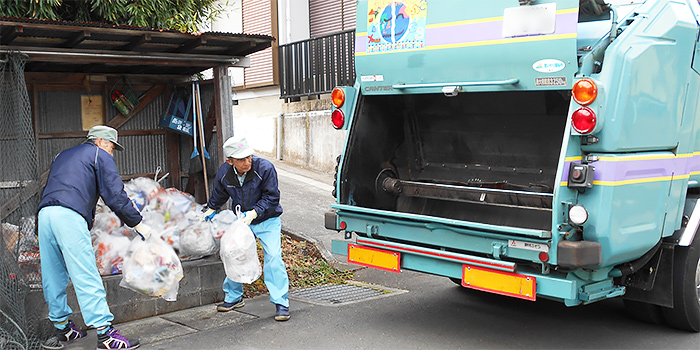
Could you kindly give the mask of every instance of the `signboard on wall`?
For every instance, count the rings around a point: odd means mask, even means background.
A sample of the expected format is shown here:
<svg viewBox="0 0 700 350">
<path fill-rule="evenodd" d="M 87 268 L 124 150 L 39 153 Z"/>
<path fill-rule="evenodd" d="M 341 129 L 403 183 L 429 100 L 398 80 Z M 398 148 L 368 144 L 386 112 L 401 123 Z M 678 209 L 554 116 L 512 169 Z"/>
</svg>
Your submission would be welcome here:
<svg viewBox="0 0 700 350">
<path fill-rule="evenodd" d="M 95 125 L 100 125 L 104 124 L 103 109 L 103 100 L 102 95 L 81 95 L 81 110 L 82 128 L 85 132 Z"/>
</svg>

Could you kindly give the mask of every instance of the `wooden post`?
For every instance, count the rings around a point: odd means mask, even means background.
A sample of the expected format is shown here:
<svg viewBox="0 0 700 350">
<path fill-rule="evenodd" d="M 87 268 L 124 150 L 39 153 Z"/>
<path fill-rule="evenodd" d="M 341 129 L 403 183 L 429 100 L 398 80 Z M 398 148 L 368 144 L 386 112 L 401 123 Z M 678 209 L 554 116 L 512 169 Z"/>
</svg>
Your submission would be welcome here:
<svg viewBox="0 0 700 350">
<path fill-rule="evenodd" d="M 221 156 L 220 162 L 223 162 L 225 156 L 223 154 L 223 143 L 230 137 L 234 135 L 232 105 L 232 95 L 231 82 L 228 73 L 228 66 L 218 66 L 214 68 L 214 97 L 217 109 L 216 115 L 217 127 L 218 149 Z"/>
<path fill-rule="evenodd" d="M 183 190 L 181 180 L 180 141 L 180 137 L 176 132 L 170 131 L 166 131 L 165 135 L 166 143 L 166 152 L 167 170 L 170 174 L 170 180 L 173 186 L 179 190 Z M 172 94 L 172 88 L 168 85 L 163 92 L 165 96 Z"/>
</svg>

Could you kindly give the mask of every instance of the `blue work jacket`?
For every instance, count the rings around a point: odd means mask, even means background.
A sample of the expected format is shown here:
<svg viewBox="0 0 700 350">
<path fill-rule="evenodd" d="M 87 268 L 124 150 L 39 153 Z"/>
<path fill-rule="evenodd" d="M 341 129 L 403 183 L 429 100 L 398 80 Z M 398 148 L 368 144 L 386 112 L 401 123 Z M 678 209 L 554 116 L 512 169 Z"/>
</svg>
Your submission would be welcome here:
<svg viewBox="0 0 700 350">
<path fill-rule="evenodd" d="M 88 230 L 92 228 L 97 201 L 100 196 L 107 206 L 128 226 L 132 227 L 141 222 L 142 217 L 125 192 L 123 183 L 120 177 L 113 156 L 101 149 L 91 142 L 86 143 L 64 150 L 54 159 L 38 210 L 48 206 L 62 206 L 73 210 L 80 214 L 86 221 L 88 225 Z"/>
<path fill-rule="evenodd" d="M 254 209 L 258 215 L 252 224 L 256 224 L 281 215 L 283 211 L 279 203 L 280 195 L 276 170 L 271 162 L 265 159 L 253 156 L 251 170 L 249 170 L 242 184 L 240 182 L 232 165 L 225 163 L 220 167 L 215 178 L 211 197 L 208 203 L 208 207 L 217 211 L 231 197 L 233 208 L 240 204 L 242 213 Z"/>
</svg>

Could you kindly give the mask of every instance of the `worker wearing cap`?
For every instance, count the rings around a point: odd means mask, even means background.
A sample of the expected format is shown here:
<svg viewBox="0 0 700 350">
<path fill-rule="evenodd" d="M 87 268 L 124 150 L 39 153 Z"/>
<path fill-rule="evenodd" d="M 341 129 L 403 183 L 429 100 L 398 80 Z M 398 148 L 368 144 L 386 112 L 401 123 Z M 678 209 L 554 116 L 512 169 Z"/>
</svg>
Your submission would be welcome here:
<svg viewBox="0 0 700 350">
<path fill-rule="evenodd" d="M 86 333 L 69 320 L 73 310 L 67 305 L 66 290 L 70 278 L 73 284 L 85 324 L 98 330 L 98 349 L 133 349 L 139 346 L 138 340 L 128 340 L 110 325 L 114 318 L 108 307 L 104 285 L 97 268 L 90 234 L 97 202 L 100 196 L 107 205 L 127 226 L 134 227 L 143 240 L 149 237 L 151 229 L 141 222 L 143 218 L 126 194 L 113 157 L 113 150 L 124 150 L 117 140 L 117 130 L 106 126 L 95 126 L 89 130 L 85 143 L 62 151 L 54 159 L 38 210 L 38 229 L 44 297 L 49 309 L 49 318 L 54 324 L 57 333 L 43 343 L 44 348 L 52 349 L 61 348 L 62 344 L 84 337 Z"/>
<path fill-rule="evenodd" d="M 282 258 L 281 239 L 281 220 L 282 208 L 279 203 L 280 195 L 276 171 L 272 163 L 265 159 L 253 156 L 253 151 L 245 138 L 235 136 L 228 139 L 223 145 L 226 160 L 217 173 L 205 216 L 210 220 L 216 212 L 230 197 L 234 206 L 239 206 L 244 213 L 243 221 L 249 226 L 256 237 L 260 240 L 264 254 L 264 264 L 263 269 L 264 281 L 269 292 L 271 302 L 276 305 L 275 321 L 285 321 L 290 318 L 288 297 L 289 283 L 286 267 Z M 244 306 L 242 284 L 224 278 L 223 289 L 225 293 L 224 303 L 217 306 L 218 311 L 225 312 Z"/>
</svg>

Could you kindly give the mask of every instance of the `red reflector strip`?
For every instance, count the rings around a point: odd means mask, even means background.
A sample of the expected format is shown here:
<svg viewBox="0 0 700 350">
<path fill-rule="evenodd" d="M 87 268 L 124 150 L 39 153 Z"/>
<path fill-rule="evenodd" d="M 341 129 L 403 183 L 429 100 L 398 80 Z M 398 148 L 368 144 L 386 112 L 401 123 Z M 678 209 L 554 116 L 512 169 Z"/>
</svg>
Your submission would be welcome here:
<svg viewBox="0 0 700 350">
<path fill-rule="evenodd" d="M 456 262 L 482 266 L 496 268 L 502 270 L 515 272 L 515 264 L 502 264 L 493 260 L 487 260 L 475 259 L 464 256 L 458 256 L 433 250 L 421 249 L 413 247 L 404 247 L 395 245 L 388 243 L 383 243 L 368 241 L 358 238 L 357 243 L 404 252 L 437 257 L 452 260 Z"/>
</svg>

